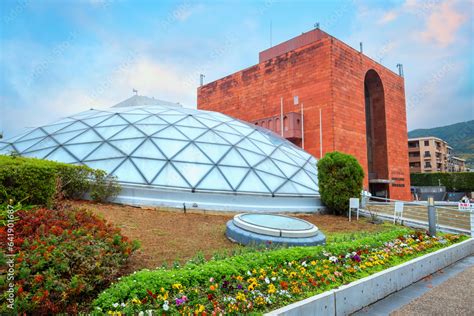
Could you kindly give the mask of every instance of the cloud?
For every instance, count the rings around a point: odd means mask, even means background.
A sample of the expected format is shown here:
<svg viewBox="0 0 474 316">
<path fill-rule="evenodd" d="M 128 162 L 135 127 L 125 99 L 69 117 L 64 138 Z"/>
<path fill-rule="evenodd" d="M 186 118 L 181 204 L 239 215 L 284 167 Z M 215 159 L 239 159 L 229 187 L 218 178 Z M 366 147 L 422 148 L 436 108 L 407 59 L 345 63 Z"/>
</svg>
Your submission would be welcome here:
<svg viewBox="0 0 474 316">
<path fill-rule="evenodd" d="M 386 24 L 393 21 L 398 17 L 399 13 L 394 10 L 388 12 L 380 19 L 378 20 L 379 24 Z"/>
<path fill-rule="evenodd" d="M 433 10 L 426 20 L 426 29 L 420 33 L 422 39 L 428 42 L 433 42 L 443 47 L 444 47 L 455 42 L 457 33 L 461 26 L 468 18 L 467 13 L 462 13 L 457 11 L 454 6 L 454 2 L 450 1 L 446 1 L 433 8 Z"/>
</svg>

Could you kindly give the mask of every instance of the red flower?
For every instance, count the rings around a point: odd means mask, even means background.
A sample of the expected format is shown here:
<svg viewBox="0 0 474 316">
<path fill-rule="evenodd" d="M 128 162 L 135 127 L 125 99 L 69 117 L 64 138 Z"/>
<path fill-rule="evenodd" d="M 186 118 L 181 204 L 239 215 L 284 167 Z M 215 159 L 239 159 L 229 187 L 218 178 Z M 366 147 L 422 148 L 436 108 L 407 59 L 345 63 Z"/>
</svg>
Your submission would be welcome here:
<svg viewBox="0 0 474 316">
<path fill-rule="evenodd" d="M 282 288 L 282 289 L 287 290 L 288 288 L 288 283 L 284 281 L 282 281 L 281 280 L 280 285 Z"/>
<path fill-rule="evenodd" d="M 37 283 L 41 283 L 44 279 L 45 278 L 41 275 L 37 275 L 34 277 L 34 281 Z"/>
</svg>

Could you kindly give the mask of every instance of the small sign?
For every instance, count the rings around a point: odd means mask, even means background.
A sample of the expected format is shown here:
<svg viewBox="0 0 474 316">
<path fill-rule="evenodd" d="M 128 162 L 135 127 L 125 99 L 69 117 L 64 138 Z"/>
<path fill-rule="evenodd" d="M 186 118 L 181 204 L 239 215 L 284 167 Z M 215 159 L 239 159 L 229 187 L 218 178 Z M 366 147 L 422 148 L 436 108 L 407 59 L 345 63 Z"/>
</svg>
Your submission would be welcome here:
<svg viewBox="0 0 474 316">
<path fill-rule="evenodd" d="M 458 210 L 461 211 L 474 211 L 474 204 L 468 203 L 459 202 L 458 205 Z"/>
<path fill-rule="evenodd" d="M 354 208 L 358 209 L 360 204 L 359 199 L 360 198 L 350 198 L 350 208 Z"/>
<path fill-rule="evenodd" d="M 299 104 L 299 97 L 298 96 L 294 96 L 294 104 L 295 106 Z"/>
<path fill-rule="evenodd" d="M 396 201 L 395 204 L 395 212 L 398 213 L 402 213 L 404 208 L 404 203 L 399 201 Z"/>
</svg>

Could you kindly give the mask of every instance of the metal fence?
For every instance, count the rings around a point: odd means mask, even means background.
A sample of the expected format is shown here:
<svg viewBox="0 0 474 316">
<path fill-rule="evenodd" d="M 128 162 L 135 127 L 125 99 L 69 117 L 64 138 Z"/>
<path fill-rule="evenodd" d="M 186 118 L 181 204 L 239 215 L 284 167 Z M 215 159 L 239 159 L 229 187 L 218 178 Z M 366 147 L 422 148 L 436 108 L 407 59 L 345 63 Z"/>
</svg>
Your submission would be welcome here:
<svg viewBox="0 0 474 316">
<path fill-rule="evenodd" d="M 379 217 L 386 220 L 396 220 L 406 225 L 426 228 L 429 226 L 428 217 L 428 202 L 424 201 L 402 201 L 375 197 L 371 197 L 369 201 L 363 201 L 360 212 L 366 216 Z M 459 210 L 457 202 L 435 202 L 436 228 L 441 231 L 468 234 L 474 234 L 474 210 Z M 395 203 L 402 202 L 403 204 L 401 213 L 395 213 Z M 398 208 L 400 208 L 400 203 L 398 203 Z"/>
</svg>

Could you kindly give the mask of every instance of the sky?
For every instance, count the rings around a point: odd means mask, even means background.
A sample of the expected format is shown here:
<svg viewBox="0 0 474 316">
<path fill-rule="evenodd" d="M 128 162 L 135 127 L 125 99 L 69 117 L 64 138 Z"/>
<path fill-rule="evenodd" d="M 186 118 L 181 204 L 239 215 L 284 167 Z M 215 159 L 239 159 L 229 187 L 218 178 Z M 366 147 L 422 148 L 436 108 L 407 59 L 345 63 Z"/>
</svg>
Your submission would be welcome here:
<svg viewBox="0 0 474 316">
<path fill-rule="evenodd" d="M 473 0 L 416 0 L 280 1 L 276 0 L 208 1 L 43 0 L 1 0 L 0 5 L 0 130 L 8 139 L 26 128 L 35 127 L 90 108 L 107 108 L 133 95 L 132 89 L 138 90 L 138 94 L 181 103 L 188 107 L 196 107 L 196 89 L 199 84 L 199 74 L 204 73 L 206 83 L 258 63 L 258 52 L 312 29 L 317 22 L 321 29 L 357 49 L 360 41 L 364 43 L 364 53 L 390 69 L 397 71 L 396 64 L 403 63 L 405 80 L 408 129 L 435 127 L 474 119 L 474 47 Z"/>
</svg>

